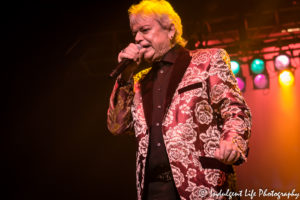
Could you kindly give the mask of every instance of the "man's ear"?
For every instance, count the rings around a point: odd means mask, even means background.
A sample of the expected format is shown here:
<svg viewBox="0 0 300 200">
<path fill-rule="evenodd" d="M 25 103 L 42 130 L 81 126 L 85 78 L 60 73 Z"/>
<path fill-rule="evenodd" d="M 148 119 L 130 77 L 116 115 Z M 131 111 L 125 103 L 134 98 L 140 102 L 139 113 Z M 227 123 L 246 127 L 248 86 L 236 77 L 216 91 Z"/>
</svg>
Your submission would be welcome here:
<svg viewBox="0 0 300 200">
<path fill-rule="evenodd" d="M 172 22 L 169 28 L 169 31 L 168 36 L 170 40 L 173 40 L 175 36 L 176 31 L 175 28 L 174 24 Z"/>
</svg>

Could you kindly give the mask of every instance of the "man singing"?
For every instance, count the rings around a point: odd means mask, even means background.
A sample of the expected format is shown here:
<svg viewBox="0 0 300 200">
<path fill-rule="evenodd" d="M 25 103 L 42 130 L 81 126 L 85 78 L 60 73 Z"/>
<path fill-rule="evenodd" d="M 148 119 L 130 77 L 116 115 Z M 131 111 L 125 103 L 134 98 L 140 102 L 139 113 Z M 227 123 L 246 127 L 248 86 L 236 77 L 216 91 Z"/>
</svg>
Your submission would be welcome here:
<svg viewBox="0 0 300 200">
<path fill-rule="evenodd" d="M 248 140 L 250 135 L 251 121 L 251 114 L 240 92 L 235 79 L 230 69 L 230 58 L 224 49 L 199 49 L 191 51 L 184 48 L 186 42 L 182 37 L 182 28 L 181 19 L 168 2 L 164 0 L 144 0 L 136 5 L 132 5 L 129 9 L 129 15 L 130 25 L 135 42 L 130 44 L 118 54 L 118 62 L 128 59 L 132 60 L 117 79 L 110 98 L 107 121 L 108 129 L 114 134 L 135 133 L 138 147 L 136 161 L 136 182 L 138 199 L 152 200 L 225 199 L 229 197 L 214 195 L 221 191 L 236 191 L 235 181 L 235 175 L 232 165 L 238 165 L 246 161 L 248 150 Z"/>
</svg>

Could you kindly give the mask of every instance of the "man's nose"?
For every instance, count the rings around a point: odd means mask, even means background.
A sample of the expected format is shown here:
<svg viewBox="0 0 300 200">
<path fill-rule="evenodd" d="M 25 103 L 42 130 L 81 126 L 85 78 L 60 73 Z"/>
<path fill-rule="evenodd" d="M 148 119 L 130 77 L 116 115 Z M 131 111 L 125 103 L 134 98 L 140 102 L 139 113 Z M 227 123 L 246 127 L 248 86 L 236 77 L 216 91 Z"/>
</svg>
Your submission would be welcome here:
<svg viewBox="0 0 300 200">
<path fill-rule="evenodd" d="M 138 31 L 135 37 L 135 41 L 137 44 L 141 42 L 143 39 L 142 34 L 139 32 Z"/>
</svg>

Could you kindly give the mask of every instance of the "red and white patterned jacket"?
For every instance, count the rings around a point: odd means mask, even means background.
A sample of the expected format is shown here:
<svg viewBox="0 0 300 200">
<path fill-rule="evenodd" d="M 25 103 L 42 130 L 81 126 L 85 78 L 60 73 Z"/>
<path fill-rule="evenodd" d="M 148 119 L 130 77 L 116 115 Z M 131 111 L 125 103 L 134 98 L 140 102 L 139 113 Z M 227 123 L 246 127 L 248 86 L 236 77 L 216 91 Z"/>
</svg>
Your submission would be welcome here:
<svg viewBox="0 0 300 200">
<path fill-rule="evenodd" d="M 167 92 L 166 110 L 162 124 L 162 132 L 175 184 L 179 194 L 182 200 L 218 199 L 229 198 L 215 195 L 212 193 L 225 192 L 228 188 L 231 192 L 235 190 L 235 174 L 222 169 L 221 164 L 214 167 L 204 167 L 206 160 L 200 162 L 201 158 L 213 158 L 215 150 L 218 146 L 221 140 L 229 140 L 236 144 L 243 155 L 247 155 L 251 124 L 251 116 L 250 111 L 241 94 L 236 81 L 230 69 L 230 58 L 224 49 L 201 49 L 190 51 L 181 47 L 174 66 Z M 148 118 L 151 114 L 151 106 L 148 106 L 152 98 L 143 93 L 143 89 L 147 88 L 147 84 L 139 74 L 134 86 L 128 85 L 120 87 L 117 80 L 111 95 L 107 121 L 109 130 L 114 134 L 123 134 L 134 130 L 138 147 L 136 158 L 136 181 L 138 200 L 142 197 L 144 182 L 145 166 L 149 140 Z"/>
</svg>

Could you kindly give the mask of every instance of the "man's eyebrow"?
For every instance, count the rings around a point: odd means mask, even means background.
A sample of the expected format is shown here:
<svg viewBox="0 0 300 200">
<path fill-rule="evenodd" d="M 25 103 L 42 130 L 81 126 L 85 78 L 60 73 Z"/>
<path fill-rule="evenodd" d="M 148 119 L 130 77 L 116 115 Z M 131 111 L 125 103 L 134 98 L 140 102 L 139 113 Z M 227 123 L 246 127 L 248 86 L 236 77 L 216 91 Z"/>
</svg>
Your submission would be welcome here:
<svg viewBox="0 0 300 200">
<path fill-rule="evenodd" d="M 131 32 L 133 35 L 137 33 L 138 31 L 143 29 L 148 28 L 151 26 L 149 25 L 145 25 L 138 27 L 136 30 L 132 30 Z"/>
<path fill-rule="evenodd" d="M 151 26 L 149 25 L 144 25 L 139 28 L 145 28 L 146 26 L 146 28 Z"/>
</svg>

